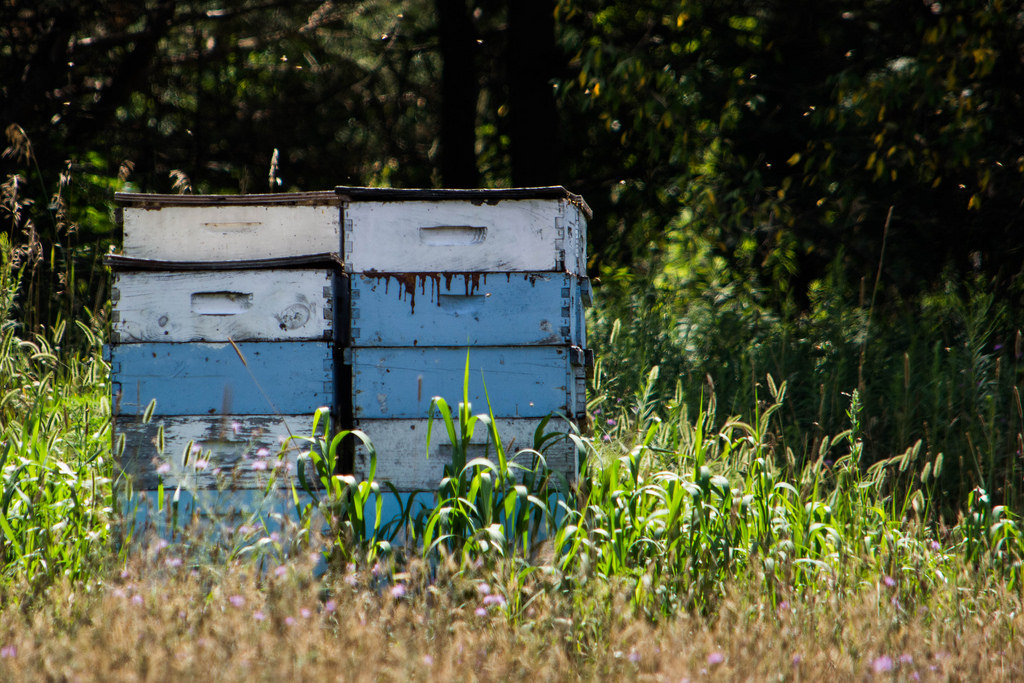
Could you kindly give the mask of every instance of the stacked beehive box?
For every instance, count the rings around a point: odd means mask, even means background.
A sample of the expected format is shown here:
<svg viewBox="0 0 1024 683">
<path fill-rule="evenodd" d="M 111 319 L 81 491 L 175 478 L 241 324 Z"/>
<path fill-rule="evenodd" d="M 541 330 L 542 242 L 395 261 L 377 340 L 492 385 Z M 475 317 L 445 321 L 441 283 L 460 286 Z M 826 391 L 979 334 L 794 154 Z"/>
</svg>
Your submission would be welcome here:
<svg viewBox="0 0 1024 683">
<path fill-rule="evenodd" d="M 336 314 L 348 295 L 340 260 L 341 241 L 338 199 L 332 192 L 237 196 L 170 196 L 119 194 L 124 234 L 123 254 L 107 259 L 114 270 L 113 309 L 110 350 L 115 438 L 124 437 L 123 468 L 133 476 L 136 489 L 155 489 L 157 482 L 197 489 L 219 488 L 250 489 L 262 486 L 270 472 L 283 463 L 276 457 L 288 435 L 311 435 L 313 413 L 323 405 L 341 412 L 335 378 L 335 355 L 342 342 Z M 287 452 L 291 462 L 305 444 L 297 442 Z M 151 420 L 142 418 L 154 401 Z"/>
<path fill-rule="evenodd" d="M 443 429 L 436 429 L 426 458 L 427 422 L 432 397 L 441 395 L 454 406 L 462 399 L 467 349 L 470 363 L 469 396 L 475 413 L 492 411 L 508 452 L 530 447 L 542 419 L 556 414 L 547 431 L 569 431 L 568 421 L 584 415 L 587 358 L 584 313 L 590 294 L 585 263 L 587 206 L 561 187 L 508 190 L 400 190 L 340 187 L 334 192 L 225 196 L 117 195 L 123 207 L 124 253 L 107 259 L 115 273 L 110 353 L 116 438 L 125 440 L 122 463 L 138 489 L 153 489 L 158 481 L 193 489 L 262 487 L 286 436 L 310 436 L 314 411 L 329 406 L 335 428 L 359 427 L 369 435 L 378 453 L 377 478 L 406 491 L 435 488 L 452 453 Z M 574 444 L 564 438 L 547 449 L 548 464 L 574 480 L 578 466 Z M 339 461 L 341 472 L 367 476 L 366 452 L 349 451 Z M 476 455 L 488 453 L 485 429 L 474 436 Z M 284 463 L 290 465 L 307 444 L 296 441 Z M 152 420 L 142 419 L 153 400 Z"/>
<path fill-rule="evenodd" d="M 506 190 L 405 190 L 338 187 L 342 203 L 345 263 L 351 285 L 350 344 L 344 359 L 350 367 L 354 424 L 369 435 L 378 453 L 377 476 L 403 490 L 436 488 L 452 451 L 442 428 L 435 431 L 426 457 L 427 418 L 432 397 L 443 396 L 453 407 L 462 398 L 468 347 L 470 373 L 468 391 L 474 413 L 492 411 L 508 451 L 532 447 L 540 420 L 554 413 L 573 420 L 585 414 L 586 341 L 583 309 L 589 302 L 589 282 L 586 278 L 586 221 L 589 210 L 581 199 L 559 187 Z M 546 453 L 549 466 L 574 479 L 577 471 L 576 450 L 568 439 L 553 443 Z M 474 436 L 477 451 L 470 456 L 488 454 L 486 431 L 480 428 Z M 357 475 L 365 475 L 368 465 L 365 451 L 358 451 L 354 463 Z M 566 421 L 552 420 L 548 429 L 568 431 Z"/>
</svg>

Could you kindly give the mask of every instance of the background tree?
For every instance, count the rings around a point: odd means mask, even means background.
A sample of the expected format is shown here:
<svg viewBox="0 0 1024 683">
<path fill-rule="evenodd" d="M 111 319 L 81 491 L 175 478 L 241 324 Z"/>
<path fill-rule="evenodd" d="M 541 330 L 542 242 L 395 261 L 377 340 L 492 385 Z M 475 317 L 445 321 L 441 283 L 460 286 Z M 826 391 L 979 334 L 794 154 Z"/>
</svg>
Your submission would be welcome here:
<svg viewBox="0 0 1024 683">
<path fill-rule="evenodd" d="M 610 224 L 596 226 L 605 264 L 635 267 L 673 236 L 672 224 L 702 236 L 740 279 L 756 284 L 778 308 L 788 301 L 806 309 L 812 287 L 834 264 L 848 277 L 872 276 L 881 259 L 888 284 L 904 295 L 938 282 L 945 268 L 960 276 L 978 273 L 1008 288 L 1020 282 L 1022 247 L 1017 236 L 1024 217 L 1016 189 L 1024 178 L 1024 139 L 1018 122 L 1024 114 L 1024 100 L 1017 85 L 1024 76 L 1024 16 L 1018 7 L 1000 1 L 931 3 L 875 2 L 863 6 L 830 0 L 823 2 L 649 2 L 639 6 L 561 3 L 563 44 L 574 53 L 575 78 L 566 80 L 561 105 L 587 122 L 566 129 L 575 136 L 568 158 L 590 201 L 601 204 Z M 888 207 L 894 207 L 884 259 L 881 252 Z"/>
</svg>

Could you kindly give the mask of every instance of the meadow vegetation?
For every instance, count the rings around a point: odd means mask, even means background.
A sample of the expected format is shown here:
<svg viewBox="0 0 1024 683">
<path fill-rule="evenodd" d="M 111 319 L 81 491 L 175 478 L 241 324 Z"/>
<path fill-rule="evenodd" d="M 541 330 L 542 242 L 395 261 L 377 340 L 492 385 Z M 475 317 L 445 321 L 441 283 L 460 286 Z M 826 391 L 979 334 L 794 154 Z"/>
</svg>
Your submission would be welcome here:
<svg viewBox="0 0 1024 683">
<path fill-rule="evenodd" d="M 646 4 L 565 0 L 545 4 L 553 27 L 512 3 L 368 2 L 257 2 L 98 3 L 6 3 L 0 11 L 0 114 L 6 137 L 0 176 L 0 680 L 217 679 L 427 679 L 1018 680 L 1024 677 L 1021 607 L 1024 493 L 1024 349 L 1020 234 L 1022 14 L 1003 1 L 820 3 L 659 1 Z M 234 192 L 323 189 L 339 184 L 504 187 L 564 183 L 586 196 L 595 214 L 588 227 L 597 306 L 589 312 L 588 334 L 599 361 L 589 389 L 589 427 L 574 436 L 582 471 L 572 487 L 544 465 L 554 427 L 547 425 L 524 452 L 504 448 L 487 407 L 446 395 L 433 402 L 431 438 L 450 441 L 454 460 L 430 500 L 381 519 L 387 484 L 333 474 L 343 435 L 320 413 L 300 470 L 277 474 L 294 505 L 287 518 L 176 518 L 176 490 L 154 500 L 179 526 L 166 538 L 148 537 L 126 519 L 131 485 L 118 468 L 111 427 L 109 368 L 103 358 L 111 295 L 103 256 L 117 241 L 112 191 Z M 486 458 L 469 457 L 469 430 L 491 434 Z M 525 44 L 541 48 L 529 67 L 514 68 Z"/>
<path fill-rule="evenodd" d="M 449 397 L 434 401 L 432 437 L 452 441 L 453 461 L 430 507 L 409 506 L 393 521 L 372 514 L 387 486 L 332 474 L 339 442 L 322 414 L 310 443 L 320 440 L 289 484 L 311 497 L 278 532 L 247 528 L 248 552 L 210 553 L 199 528 L 184 542 L 127 540 L 120 515 L 126 485 L 111 449 L 109 388 L 100 317 L 75 321 L 76 341 L 68 344 L 65 324 L 31 334 L 12 315 L 20 282 L 4 245 L 0 393 L 2 493 L 0 497 L 0 671 L 5 679 L 151 679 L 216 673 L 225 680 L 336 676 L 355 679 L 524 678 L 762 679 L 779 678 L 1015 679 L 1024 673 L 1021 616 L 1020 440 L 1019 339 L 995 349 L 1008 316 L 991 316 L 983 289 L 935 300 L 932 313 L 949 318 L 934 340 L 869 321 L 870 311 L 852 306 L 838 322 L 824 313 L 788 325 L 697 310 L 710 300 L 697 297 L 684 331 L 649 292 L 651 305 L 615 298 L 596 311 L 592 324 L 601 359 L 591 386 L 592 433 L 574 435 L 584 469 L 572 488 L 544 466 L 543 454 L 552 437 L 539 429 L 533 449 L 507 453 L 486 409 Z M 489 457 L 466 460 L 469 430 L 491 431 Z M 830 357 L 805 352 L 832 343 Z"/>
</svg>

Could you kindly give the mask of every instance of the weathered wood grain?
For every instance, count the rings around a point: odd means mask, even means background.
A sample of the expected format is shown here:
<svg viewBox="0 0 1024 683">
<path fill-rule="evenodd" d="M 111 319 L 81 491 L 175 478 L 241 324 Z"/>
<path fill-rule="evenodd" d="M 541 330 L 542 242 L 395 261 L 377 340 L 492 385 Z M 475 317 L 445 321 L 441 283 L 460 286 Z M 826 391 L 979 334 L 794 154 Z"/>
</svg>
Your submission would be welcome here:
<svg viewBox="0 0 1024 683">
<path fill-rule="evenodd" d="M 559 271 L 585 275 L 585 222 L 578 207 L 563 199 L 520 199 L 486 203 L 482 201 L 406 201 L 402 202 L 352 201 L 343 205 L 346 266 L 351 272 L 416 273 L 458 272 Z"/>
<path fill-rule="evenodd" d="M 142 415 L 151 401 L 156 400 L 155 415 L 254 414 L 311 414 L 320 406 L 334 406 L 335 389 L 333 345 L 327 342 L 243 342 L 236 345 L 225 343 L 116 344 L 110 348 L 113 410 L 115 415 Z"/>
<path fill-rule="evenodd" d="M 125 442 L 118 461 L 124 472 L 132 477 L 133 486 L 138 489 L 154 489 L 162 482 L 166 488 L 180 486 L 187 489 L 260 488 L 271 482 L 279 488 L 289 485 L 288 475 L 296 473 L 296 459 L 311 448 L 309 441 L 292 437 L 312 437 L 312 414 L 283 416 L 265 415 L 187 416 L 156 417 L 147 424 L 136 418 L 115 418 L 115 448 L 122 437 Z M 159 449 L 161 428 L 163 432 L 163 450 Z"/>
<path fill-rule="evenodd" d="M 222 261 L 297 256 L 341 251 L 340 213 L 337 206 L 295 206 L 270 204 L 248 205 L 157 205 L 155 209 L 129 205 L 123 209 L 124 255 L 128 257 L 164 260 L 193 261 Z"/>
<path fill-rule="evenodd" d="M 359 418 L 422 418 L 427 416 L 432 397 L 441 396 L 453 406 L 462 400 L 466 357 L 466 348 L 436 347 L 420 348 L 358 347 L 347 350 L 352 364 L 354 417 Z M 565 412 L 575 415 L 578 409 L 576 369 L 572 364 L 577 354 L 571 354 L 569 347 L 522 346 L 518 347 L 473 347 L 469 353 L 469 398 L 475 410 L 486 412 L 488 394 L 494 414 L 506 417 L 542 417 L 552 413 Z"/>
<path fill-rule="evenodd" d="M 190 273 L 178 272 L 120 272 L 115 274 L 112 297 L 114 301 L 111 328 L 113 342 L 264 341 L 328 340 L 333 338 L 335 279 L 333 272 L 322 270 L 239 271 Z"/>
<path fill-rule="evenodd" d="M 496 346 L 572 344 L 584 338 L 581 328 L 584 324 L 577 277 L 557 273 L 468 273 L 422 274 L 411 273 L 379 275 L 359 274 L 351 276 L 351 340 L 357 346 Z"/>
<path fill-rule="evenodd" d="M 436 489 L 444 475 L 444 466 L 451 463 L 452 449 L 443 421 L 435 419 L 431 433 L 428 457 L 427 443 L 428 419 L 410 420 L 358 420 L 357 427 L 366 433 L 373 444 L 377 455 L 375 480 L 392 483 L 399 491 L 407 491 Z M 570 483 L 576 480 L 578 469 L 577 451 L 574 443 L 563 435 L 572 429 L 564 420 L 551 419 L 543 433 L 559 432 L 563 434 L 547 443 L 543 451 L 548 467 L 565 475 Z M 522 449 L 533 448 L 535 432 L 541 423 L 541 419 L 520 419 L 496 418 L 496 424 L 508 459 Z M 488 433 L 483 424 L 479 422 L 472 439 L 469 458 L 486 457 L 497 463 L 497 455 Z M 357 478 L 364 479 L 369 476 L 370 462 L 368 451 L 360 444 L 356 450 L 355 466 Z M 533 467 L 532 455 L 524 453 L 515 457 L 514 461 L 527 467 Z"/>
</svg>

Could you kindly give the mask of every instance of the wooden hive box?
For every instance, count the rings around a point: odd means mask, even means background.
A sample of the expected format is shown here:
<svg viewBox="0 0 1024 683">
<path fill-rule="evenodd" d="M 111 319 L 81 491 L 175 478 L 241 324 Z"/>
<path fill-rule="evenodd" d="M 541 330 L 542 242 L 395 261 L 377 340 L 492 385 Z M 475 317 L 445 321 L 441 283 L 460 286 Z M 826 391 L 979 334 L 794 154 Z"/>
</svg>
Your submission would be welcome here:
<svg viewBox="0 0 1024 683">
<path fill-rule="evenodd" d="M 124 253 L 107 258 L 114 270 L 110 355 L 116 439 L 123 438 L 122 464 L 140 490 L 161 484 L 199 489 L 264 487 L 272 473 L 295 468 L 295 460 L 309 445 L 297 440 L 277 459 L 288 436 L 311 436 L 314 411 L 326 405 L 337 418 L 345 401 L 337 383 L 336 358 L 345 342 L 348 288 L 340 255 L 340 216 L 336 195 L 324 192 L 274 195 L 202 196 L 118 195 L 124 230 Z M 273 481 L 283 486 L 288 478 L 278 475 Z"/>
</svg>

